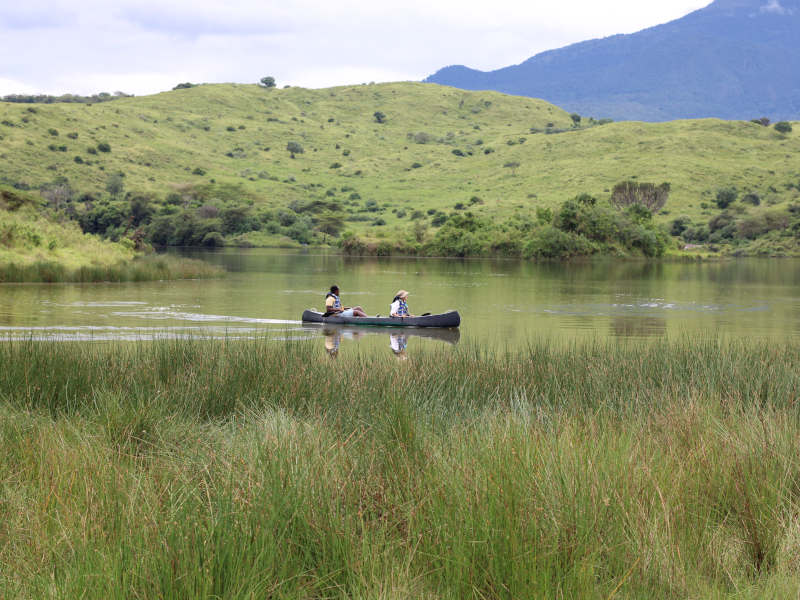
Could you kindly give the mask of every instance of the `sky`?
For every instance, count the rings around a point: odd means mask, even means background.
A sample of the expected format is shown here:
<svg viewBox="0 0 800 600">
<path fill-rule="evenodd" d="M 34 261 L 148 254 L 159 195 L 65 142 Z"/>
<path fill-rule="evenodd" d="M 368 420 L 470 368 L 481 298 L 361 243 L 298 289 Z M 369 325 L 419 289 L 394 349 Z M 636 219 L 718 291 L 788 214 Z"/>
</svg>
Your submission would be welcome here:
<svg viewBox="0 0 800 600">
<path fill-rule="evenodd" d="M 409 0 L 390 2 L 379 0 L 99 0 L 0 0 L 0 95 L 15 93 L 89 93 L 121 91 L 141 95 L 172 89 L 178 82 L 257 82 L 262 76 L 273 76 L 279 84 L 314 88 L 372 82 L 420 80 L 442 67 L 458 63 L 485 71 L 519 63 L 539 52 L 588 39 L 633 32 L 678 18 L 709 4 L 711 0 L 491 0 Z"/>
</svg>

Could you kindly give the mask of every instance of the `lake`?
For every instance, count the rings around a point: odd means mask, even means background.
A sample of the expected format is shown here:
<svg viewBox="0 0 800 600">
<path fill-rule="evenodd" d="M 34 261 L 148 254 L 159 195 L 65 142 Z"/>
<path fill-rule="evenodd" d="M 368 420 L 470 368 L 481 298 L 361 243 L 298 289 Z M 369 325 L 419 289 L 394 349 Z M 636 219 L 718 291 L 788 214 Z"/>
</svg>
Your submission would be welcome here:
<svg viewBox="0 0 800 600">
<path fill-rule="evenodd" d="M 800 337 L 800 260 L 744 259 L 712 263 L 672 263 L 607 261 L 566 264 L 543 264 L 497 259 L 352 258 L 310 250 L 306 252 L 268 249 L 226 249 L 214 252 L 182 251 L 182 255 L 200 258 L 225 267 L 230 274 L 219 280 L 110 284 L 0 285 L 0 337 L 99 341 L 148 339 L 155 337 L 257 337 L 309 340 L 334 355 L 354 348 L 392 352 L 401 358 L 423 346 L 471 343 L 503 349 L 522 348 L 531 340 L 546 338 L 555 342 L 591 339 L 648 339 L 689 335 L 785 339 Z M 373 328 L 324 328 L 298 322 L 304 308 L 323 306 L 325 292 L 333 282 L 339 285 L 345 306 L 360 305 L 370 314 L 386 314 L 397 289 L 410 290 L 409 305 L 414 314 L 459 309 L 463 319 L 459 332 L 389 331 Z"/>
</svg>

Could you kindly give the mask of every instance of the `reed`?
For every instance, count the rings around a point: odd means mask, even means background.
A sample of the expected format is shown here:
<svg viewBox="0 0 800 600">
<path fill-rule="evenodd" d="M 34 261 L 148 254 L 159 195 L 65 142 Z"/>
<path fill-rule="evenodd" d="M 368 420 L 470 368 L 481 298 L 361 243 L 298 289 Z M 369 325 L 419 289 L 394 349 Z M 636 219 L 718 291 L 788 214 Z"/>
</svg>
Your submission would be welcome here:
<svg viewBox="0 0 800 600">
<path fill-rule="evenodd" d="M 87 283 L 110 282 L 135 282 L 161 280 L 209 278 L 222 276 L 222 270 L 204 261 L 164 256 L 145 256 L 129 261 L 122 261 L 111 264 L 88 265 L 73 267 L 54 261 L 39 261 L 28 264 L 7 263 L 0 265 L 0 283 L 57 283 L 72 282 Z"/>
<path fill-rule="evenodd" d="M 525 352 L 500 354 L 466 346 L 417 354 L 404 363 L 356 353 L 331 362 L 320 348 L 294 343 L 172 340 L 129 344 L 70 344 L 9 341 L 0 346 L 0 597 L 223 598 L 451 598 L 796 597 L 800 589 L 800 408 L 800 345 L 689 339 L 617 346 L 607 342 L 557 346 L 534 341 Z"/>
</svg>

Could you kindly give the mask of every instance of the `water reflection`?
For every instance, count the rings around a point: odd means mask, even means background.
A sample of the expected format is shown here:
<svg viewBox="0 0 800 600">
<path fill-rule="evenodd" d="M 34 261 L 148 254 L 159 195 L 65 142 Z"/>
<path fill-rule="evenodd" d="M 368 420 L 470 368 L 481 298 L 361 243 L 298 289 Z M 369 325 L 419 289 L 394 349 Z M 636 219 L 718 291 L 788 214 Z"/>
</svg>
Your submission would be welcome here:
<svg viewBox="0 0 800 600">
<path fill-rule="evenodd" d="M 616 337 L 654 337 L 666 335 L 667 326 L 666 319 L 657 317 L 632 317 L 620 316 L 612 319 L 610 333 Z"/>
<path fill-rule="evenodd" d="M 394 328 L 366 328 L 354 326 L 325 324 L 320 327 L 305 325 L 304 329 L 315 332 L 319 332 L 324 339 L 324 346 L 327 353 L 331 358 L 338 358 L 342 340 L 354 341 L 367 337 L 388 336 L 389 347 L 392 353 L 401 360 L 406 359 L 409 342 L 412 338 L 425 338 L 455 345 L 460 341 L 460 331 L 456 329 Z"/>
</svg>

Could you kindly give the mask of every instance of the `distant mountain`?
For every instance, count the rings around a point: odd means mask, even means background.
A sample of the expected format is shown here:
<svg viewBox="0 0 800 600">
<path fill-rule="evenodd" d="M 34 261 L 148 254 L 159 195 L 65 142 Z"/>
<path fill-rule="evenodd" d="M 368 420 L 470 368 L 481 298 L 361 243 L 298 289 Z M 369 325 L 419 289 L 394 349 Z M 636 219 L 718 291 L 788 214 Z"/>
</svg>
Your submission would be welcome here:
<svg viewBox="0 0 800 600">
<path fill-rule="evenodd" d="M 635 33 L 588 41 L 541 53 L 520 64 L 488 72 L 457 66 L 445 67 L 424 81 L 470 90 L 495 90 L 510 94 L 541 98 L 580 114 L 624 120 L 663 121 L 684 118 L 717 117 L 727 119 L 748 119 L 765 116 L 775 119 L 800 119 L 800 0 L 717 0 L 711 4 L 680 19 Z"/>
</svg>

